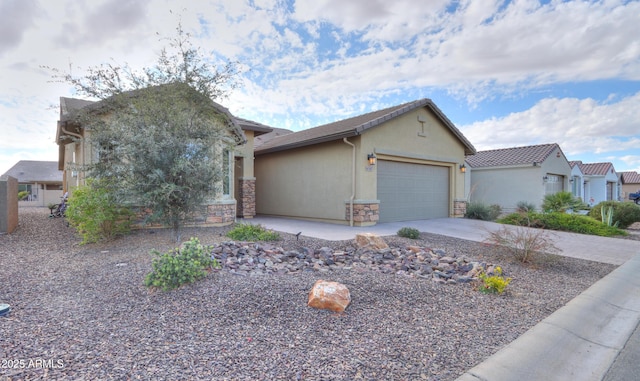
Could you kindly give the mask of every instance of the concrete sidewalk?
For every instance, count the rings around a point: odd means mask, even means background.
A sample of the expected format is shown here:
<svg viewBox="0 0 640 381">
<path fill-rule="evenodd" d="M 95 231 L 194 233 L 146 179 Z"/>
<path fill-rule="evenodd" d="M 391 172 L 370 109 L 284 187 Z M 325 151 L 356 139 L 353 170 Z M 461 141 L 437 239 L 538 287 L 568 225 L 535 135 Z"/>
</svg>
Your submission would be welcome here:
<svg viewBox="0 0 640 381">
<path fill-rule="evenodd" d="M 562 232 L 550 232 L 557 247 L 562 250 L 561 255 L 617 265 L 621 266 L 492 356 L 463 374 L 457 381 L 509 381 L 550 380 L 611 381 L 640 379 L 640 241 L 609 238 Z M 392 223 L 384 223 L 371 227 L 357 227 L 272 217 L 258 217 L 244 222 L 256 224 L 278 231 L 330 240 L 352 240 L 356 233 L 369 232 L 383 236 L 395 235 L 401 227 L 412 227 L 424 232 L 481 242 L 492 232 L 502 228 L 515 229 L 515 227 L 484 221 L 450 218 Z"/>
</svg>

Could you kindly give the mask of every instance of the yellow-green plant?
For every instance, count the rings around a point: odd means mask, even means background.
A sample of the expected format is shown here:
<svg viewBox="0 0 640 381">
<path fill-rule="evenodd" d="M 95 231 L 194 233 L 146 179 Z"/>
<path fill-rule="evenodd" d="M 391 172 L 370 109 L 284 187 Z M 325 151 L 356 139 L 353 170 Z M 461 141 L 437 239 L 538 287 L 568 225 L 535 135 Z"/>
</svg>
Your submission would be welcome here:
<svg viewBox="0 0 640 381">
<path fill-rule="evenodd" d="M 479 289 L 480 292 L 485 293 L 502 294 L 513 278 L 505 278 L 502 274 L 502 270 L 500 266 L 496 266 L 493 272 L 493 275 L 487 275 L 484 271 L 478 275 L 482 283 Z"/>
</svg>

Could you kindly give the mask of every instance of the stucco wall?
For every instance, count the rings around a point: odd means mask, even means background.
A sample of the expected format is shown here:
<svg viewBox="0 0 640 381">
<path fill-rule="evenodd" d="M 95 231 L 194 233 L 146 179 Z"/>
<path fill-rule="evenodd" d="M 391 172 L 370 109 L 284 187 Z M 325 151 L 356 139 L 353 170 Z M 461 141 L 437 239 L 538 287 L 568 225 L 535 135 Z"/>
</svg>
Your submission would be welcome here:
<svg viewBox="0 0 640 381">
<path fill-rule="evenodd" d="M 472 202 L 482 202 L 488 204 L 497 204 L 501 206 L 504 212 L 510 212 L 515 211 L 518 202 L 525 201 L 533 204 L 539 209 L 542 203 L 545 189 L 543 179 L 543 172 L 541 167 L 526 166 L 528 167 L 495 168 L 487 169 L 473 169 L 471 172 L 471 183 L 470 198 Z"/>
<path fill-rule="evenodd" d="M 570 190 L 568 183 L 571 176 L 571 167 L 567 160 L 558 147 L 556 148 L 546 160 L 540 164 L 542 168 L 543 172 L 543 176 L 548 174 L 559 175 L 564 176 L 563 190 Z"/>
<path fill-rule="evenodd" d="M 345 223 L 345 201 L 351 196 L 351 162 L 352 148 L 341 140 L 318 145 L 258 156 L 255 161 L 256 183 L 256 209 L 258 214 L 276 215 L 323 220 Z"/>
</svg>

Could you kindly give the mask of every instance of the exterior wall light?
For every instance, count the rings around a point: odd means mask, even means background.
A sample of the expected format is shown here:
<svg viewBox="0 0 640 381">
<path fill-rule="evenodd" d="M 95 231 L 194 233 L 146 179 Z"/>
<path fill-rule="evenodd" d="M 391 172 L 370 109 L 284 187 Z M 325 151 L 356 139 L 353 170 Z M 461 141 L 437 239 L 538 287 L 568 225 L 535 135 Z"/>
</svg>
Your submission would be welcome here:
<svg viewBox="0 0 640 381">
<path fill-rule="evenodd" d="M 548 181 L 548 176 L 543 176 L 543 180 L 544 182 Z"/>
<path fill-rule="evenodd" d="M 459 167 L 461 173 L 465 173 L 466 172 L 466 168 L 465 164 L 461 164 Z"/>
<path fill-rule="evenodd" d="M 368 164 L 374 166 L 372 165 L 376 165 L 376 162 L 377 158 L 374 153 L 371 153 L 367 155 Z"/>
</svg>

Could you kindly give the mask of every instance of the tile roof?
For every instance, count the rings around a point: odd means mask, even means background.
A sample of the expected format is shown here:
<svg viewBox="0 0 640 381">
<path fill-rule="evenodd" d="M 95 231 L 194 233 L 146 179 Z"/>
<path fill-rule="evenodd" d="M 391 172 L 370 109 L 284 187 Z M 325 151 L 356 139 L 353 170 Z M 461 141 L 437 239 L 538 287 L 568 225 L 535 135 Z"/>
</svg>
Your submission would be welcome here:
<svg viewBox="0 0 640 381">
<path fill-rule="evenodd" d="M 626 171 L 621 173 L 622 183 L 625 184 L 640 184 L 640 174 L 634 171 Z"/>
<path fill-rule="evenodd" d="M 547 144 L 518 147 L 480 151 L 474 155 L 466 157 L 466 162 L 473 168 L 493 167 L 502 166 L 531 165 L 535 163 L 542 163 L 555 149 L 559 149 L 558 143 Z"/>
<path fill-rule="evenodd" d="M 261 154 L 279 151 L 311 145 L 358 135 L 368 129 L 400 116 L 416 108 L 427 107 L 436 114 L 452 132 L 465 146 L 465 154 L 475 154 L 475 148 L 431 100 L 425 98 L 361 115 L 289 134 L 284 134 L 265 141 L 256 147 L 256 154 Z"/>
<path fill-rule="evenodd" d="M 613 169 L 614 171 L 612 163 L 606 162 L 602 163 L 579 163 L 580 168 L 584 175 L 597 176 L 604 176 Z"/>
<path fill-rule="evenodd" d="M 48 183 L 57 182 L 61 183 L 63 179 L 63 172 L 58 169 L 58 161 L 33 161 L 23 160 L 18 162 L 6 172 L 3 176 L 6 175 L 16 178 L 19 183 L 26 183 L 35 182 Z"/>
</svg>

